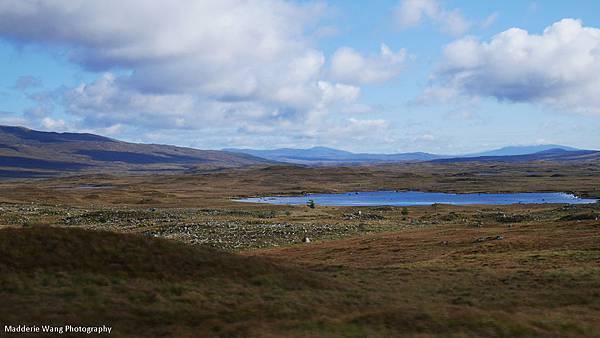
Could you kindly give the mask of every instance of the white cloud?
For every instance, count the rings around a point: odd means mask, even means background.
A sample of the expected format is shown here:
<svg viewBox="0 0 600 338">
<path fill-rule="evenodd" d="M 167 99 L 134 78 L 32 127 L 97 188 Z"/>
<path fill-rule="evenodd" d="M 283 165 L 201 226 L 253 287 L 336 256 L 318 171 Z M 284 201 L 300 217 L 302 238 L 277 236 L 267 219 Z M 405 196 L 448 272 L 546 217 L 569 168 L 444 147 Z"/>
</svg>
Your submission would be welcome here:
<svg viewBox="0 0 600 338">
<path fill-rule="evenodd" d="M 322 92 L 322 105 L 325 107 L 339 102 L 347 104 L 351 104 L 356 101 L 360 94 L 360 89 L 354 86 L 336 83 L 337 84 L 333 84 L 325 81 L 319 81 L 318 84 L 319 88 Z"/>
<path fill-rule="evenodd" d="M 141 93 L 120 85 L 117 77 L 110 73 L 106 73 L 93 83 L 83 84 L 64 92 L 62 99 L 63 105 L 68 113 L 83 119 L 84 125 L 104 127 L 121 123 L 154 129 L 159 128 L 175 129 L 180 128 L 191 129 L 226 125 L 232 127 L 254 124 L 264 125 L 268 124 L 282 126 L 282 120 L 293 121 L 295 126 L 304 127 L 313 119 L 317 125 L 326 118 L 330 110 L 338 107 L 353 106 L 360 93 L 360 89 L 354 86 L 324 81 L 317 81 L 311 90 L 314 95 L 312 100 L 305 110 L 297 110 L 292 106 L 284 106 L 262 102 L 248 101 L 224 101 L 212 100 L 191 94 L 159 94 Z M 292 97 L 294 93 L 290 92 L 288 96 Z"/>
<path fill-rule="evenodd" d="M 353 103 L 355 104 L 345 106 L 341 111 L 342 112 L 348 114 L 373 114 L 377 112 L 377 110 L 374 106 L 360 103 Z"/>
<path fill-rule="evenodd" d="M 24 125 L 28 122 L 27 121 L 26 119 L 12 112 L 0 111 L 0 125 L 10 125 L 14 126 L 19 125 Z"/>
<path fill-rule="evenodd" d="M 332 78 L 338 81 L 349 83 L 364 84 L 382 82 L 389 80 L 397 76 L 404 68 L 407 57 L 407 52 L 403 49 L 396 52 L 392 51 L 388 46 L 382 43 L 379 55 L 364 56 L 350 47 L 344 47 L 337 50 L 332 56 L 330 74 Z"/>
<path fill-rule="evenodd" d="M 117 0 L 96 1 L 76 0 L 68 1 L 0 0 L 0 37 L 19 45 L 36 45 L 68 55 L 69 59 L 85 68 L 102 74 L 94 81 L 74 87 L 37 94 L 36 104 L 27 115 L 38 124 L 59 127 L 60 120 L 51 116 L 53 109 L 60 106 L 70 117 L 68 121 L 82 129 L 99 130 L 112 133 L 173 129 L 195 131 L 199 139 L 208 128 L 225 132 L 271 130 L 276 127 L 282 133 L 289 133 L 290 138 L 323 135 L 335 128 L 335 113 L 356 106 L 361 90 L 349 81 L 331 81 L 325 66 L 325 55 L 313 45 L 310 32 L 336 33 L 332 27 L 318 28 L 318 20 L 326 9 L 320 2 L 299 4 L 280 0 L 171 1 L 167 4 L 142 0 L 131 0 L 125 4 Z M 393 52 L 383 45 L 380 56 L 359 58 L 367 68 L 357 83 L 381 81 L 395 76 L 404 60 L 405 51 Z M 347 121 L 340 125 L 352 124 Z"/>
<path fill-rule="evenodd" d="M 101 130 L 101 134 L 104 135 L 117 135 L 122 132 L 125 127 L 121 124 L 114 124 L 114 125 L 107 127 Z"/>
<path fill-rule="evenodd" d="M 211 109 L 209 114 L 194 114 L 195 110 L 200 107 L 193 94 L 159 94 L 143 93 L 132 88 L 119 84 L 118 79 L 112 73 L 105 73 L 97 81 L 87 84 L 81 84 L 74 88 L 66 90 L 63 94 L 62 102 L 67 112 L 82 119 L 85 126 L 104 127 L 120 123 L 152 128 L 173 128 L 184 127 L 193 128 L 195 123 L 206 123 L 215 117 L 217 109 Z"/>
<path fill-rule="evenodd" d="M 371 143 L 384 141 L 388 138 L 394 137 L 391 134 L 391 127 L 388 121 L 381 119 L 362 119 L 350 118 L 340 122 L 330 125 L 328 129 L 315 134 L 314 136 L 318 138 L 324 138 L 336 140 L 349 140 L 355 142 L 363 142 L 367 141 Z"/>
<path fill-rule="evenodd" d="M 482 21 L 480 25 L 481 25 L 482 28 L 486 29 L 493 25 L 497 20 L 499 16 L 499 13 L 497 12 L 493 12 Z"/>
<path fill-rule="evenodd" d="M 471 24 L 462 14 L 458 9 L 448 10 L 444 8 L 435 0 L 402 0 L 394 11 L 394 18 L 397 25 L 403 29 L 419 26 L 426 18 L 430 20 L 440 27 L 443 32 L 453 35 L 460 35 L 466 32 L 470 28 Z"/>
<path fill-rule="evenodd" d="M 591 114 L 600 114 L 600 28 L 584 27 L 579 20 L 564 19 L 546 28 L 542 34 L 531 34 L 522 29 L 512 28 L 495 36 L 488 42 L 481 42 L 471 37 L 460 39 L 446 46 L 442 63 L 430 90 L 444 88 L 446 93 L 454 93 L 474 97 L 493 97 L 514 102 L 539 102 L 563 110 Z"/>
<path fill-rule="evenodd" d="M 434 135 L 429 133 L 425 133 L 425 134 L 418 135 L 415 139 L 416 141 L 431 142 L 435 141 L 435 139 L 436 139 Z"/>
<path fill-rule="evenodd" d="M 65 121 L 61 119 L 54 119 L 50 117 L 46 117 L 41 120 L 41 125 L 44 129 L 53 130 L 63 130 L 65 129 L 67 125 Z"/>
<path fill-rule="evenodd" d="M 126 6 L 116 0 L 98 2 L 81 0 L 59 1 L 8 0 L 0 3 L 0 35 L 22 43 L 39 43 L 67 46 L 72 60 L 90 69 L 106 71 L 117 69 L 133 69 L 132 75 L 121 79 L 128 85 L 145 92 L 194 92 L 219 98 L 246 99 L 258 97 L 275 100 L 287 100 L 286 91 L 293 91 L 317 77 L 324 60 L 322 53 L 313 48 L 303 35 L 305 28 L 319 13 L 321 7 L 314 5 L 302 6 L 276 0 L 251 1 L 227 0 L 215 2 L 192 2 L 181 0 L 171 1 L 167 7 L 163 3 L 138 0 L 128 1 Z"/>
</svg>

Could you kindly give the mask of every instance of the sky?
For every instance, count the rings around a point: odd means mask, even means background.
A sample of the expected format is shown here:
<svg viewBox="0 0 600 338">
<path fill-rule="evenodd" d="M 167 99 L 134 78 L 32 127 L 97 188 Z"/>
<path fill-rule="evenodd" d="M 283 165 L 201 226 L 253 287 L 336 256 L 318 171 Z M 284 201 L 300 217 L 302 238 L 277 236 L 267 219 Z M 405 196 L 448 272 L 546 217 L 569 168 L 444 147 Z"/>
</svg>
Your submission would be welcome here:
<svg viewBox="0 0 600 338">
<path fill-rule="evenodd" d="M 85 0 L 0 0 L 0 124 L 21 126 L 48 131 L 90 132 L 133 142 L 175 144 L 203 149 L 240 148 L 272 149 L 282 147 L 302 148 L 325 146 L 358 152 L 387 153 L 418 151 L 447 154 L 476 152 L 510 145 L 559 144 L 588 149 L 600 149 L 600 25 L 599 1 L 459 1 L 427 0 L 361 1 L 339 0 L 322 1 L 242 0 L 203 1 Z"/>
</svg>

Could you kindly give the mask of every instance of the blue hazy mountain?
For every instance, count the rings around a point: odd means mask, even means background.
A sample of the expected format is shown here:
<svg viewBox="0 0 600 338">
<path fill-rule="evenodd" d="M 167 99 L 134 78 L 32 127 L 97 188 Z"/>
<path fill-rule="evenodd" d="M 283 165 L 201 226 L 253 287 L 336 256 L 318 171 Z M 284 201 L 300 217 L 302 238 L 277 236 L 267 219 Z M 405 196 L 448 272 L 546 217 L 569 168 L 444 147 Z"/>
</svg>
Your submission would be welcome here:
<svg viewBox="0 0 600 338">
<path fill-rule="evenodd" d="M 561 152 L 566 152 L 562 155 L 568 156 L 570 152 L 583 151 L 576 148 L 566 146 L 550 144 L 544 145 L 518 146 L 509 146 L 484 152 L 460 155 L 442 155 L 423 152 L 414 152 L 390 154 L 383 154 L 357 153 L 326 147 L 314 147 L 305 149 L 283 148 L 267 150 L 230 148 L 222 150 L 229 152 L 251 155 L 273 161 L 300 164 L 327 164 L 378 163 L 409 162 L 420 162 L 436 160 L 445 161 L 449 162 L 456 159 L 463 159 L 484 158 L 487 160 L 500 160 L 501 157 L 521 156 L 535 154 L 539 155 L 531 157 L 532 160 L 539 157 L 549 156 L 557 159 L 561 157 Z M 543 154 L 548 151 L 550 154 Z M 522 157 L 523 160 L 528 157 Z"/>
<path fill-rule="evenodd" d="M 509 146 L 487 151 L 460 156 L 458 157 L 471 157 L 494 156 L 505 156 L 524 155 L 537 153 L 545 151 L 559 149 L 569 151 L 574 151 L 581 150 L 573 147 L 552 144 L 545 144 L 541 145 L 519 146 Z"/>
<path fill-rule="evenodd" d="M 477 162 L 527 162 L 548 161 L 552 162 L 585 161 L 596 161 L 600 160 L 600 151 L 592 150 L 569 150 L 558 148 L 553 148 L 534 153 L 528 154 L 497 156 L 477 156 L 457 157 L 436 159 L 431 162 L 444 163 Z"/>
<path fill-rule="evenodd" d="M 274 161 L 301 164 L 329 164 L 352 163 L 369 163 L 392 162 L 416 162 L 427 161 L 444 157 L 438 155 L 421 152 L 416 152 L 392 154 L 381 154 L 357 153 L 325 147 L 312 147 L 314 148 L 302 149 L 283 148 L 270 150 L 242 149 L 232 148 L 222 149 L 229 152 L 246 154 Z"/>
</svg>

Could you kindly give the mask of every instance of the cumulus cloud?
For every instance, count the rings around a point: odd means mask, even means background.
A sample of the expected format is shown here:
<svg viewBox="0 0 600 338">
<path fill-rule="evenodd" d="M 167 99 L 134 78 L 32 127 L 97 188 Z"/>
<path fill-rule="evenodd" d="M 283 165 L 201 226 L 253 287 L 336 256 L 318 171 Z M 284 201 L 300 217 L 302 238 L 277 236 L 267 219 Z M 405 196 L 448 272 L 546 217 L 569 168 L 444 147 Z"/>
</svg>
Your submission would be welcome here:
<svg viewBox="0 0 600 338">
<path fill-rule="evenodd" d="M 435 0 L 402 0 L 395 9 L 393 14 L 396 24 L 403 29 L 419 26 L 424 20 L 429 20 L 438 25 L 443 32 L 453 35 L 460 35 L 466 32 L 470 28 L 471 24 L 462 14 L 458 9 L 448 10 L 443 7 Z"/>
<path fill-rule="evenodd" d="M 351 85 L 341 84 L 338 83 L 334 84 L 324 81 L 319 81 L 318 86 L 322 93 L 322 100 L 321 105 L 324 107 L 331 105 L 329 104 L 341 103 L 350 104 L 354 102 L 359 97 L 360 93 L 360 89 L 357 87 Z"/>
<path fill-rule="evenodd" d="M 396 52 L 392 51 L 386 44 L 381 44 L 379 55 L 364 56 L 350 47 L 344 47 L 337 50 L 332 56 L 330 73 L 332 78 L 338 81 L 357 84 L 364 84 L 382 82 L 389 80 L 397 76 L 403 70 L 407 56 L 406 50 L 402 49 Z"/>
<path fill-rule="evenodd" d="M 118 83 L 118 79 L 113 73 L 105 73 L 95 82 L 81 85 L 65 91 L 60 99 L 67 112 L 82 119 L 86 125 L 105 126 L 122 123 L 150 128 L 191 129 L 224 125 L 233 126 L 237 125 L 264 124 L 281 125 L 281 120 L 292 121 L 299 126 L 305 125 L 310 118 L 321 117 L 327 114 L 327 110 L 339 105 L 351 104 L 359 97 L 360 89 L 354 86 L 320 81 L 316 82 L 311 90 L 315 92 L 315 99 L 306 110 L 297 110 L 293 107 L 259 101 L 237 100 L 228 101 L 214 100 L 201 96 L 185 93 L 177 94 L 143 93 Z"/>
<path fill-rule="evenodd" d="M 472 37 L 464 38 L 451 43 L 444 50 L 443 61 L 437 73 L 435 82 L 429 92 L 455 93 L 473 97 L 490 97 L 515 102 L 539 102 L 564 110 L 592 114 L 600 114 L 600 28 L 584 27 L 580 20 L 564 19 L 546 28 L 542 34 L 531 34 L 522 29 L 512 28 L 495 36 L 488 42 L 482 42 Z"/>
<path fill-rule="evenodd" d="M 129 128 L 204 130 L 223 126 L 229 130 L 265 130 L 275 126 L 291 133 L 314 135 L 331 129 L 332 113 L 355 105 L 361 90 L 354 84 L 379 81 L 397 74 L 396 68 L 404 59 L 404 51 L 395 53 L 383 46 L 381 56 L 370 58 L 359 55 L 359 61 L 369 69 L 355 82 L 332 79 L 325 68 L 325 55 L 313 45 L 309 32 L 319 31 L 318 20 L 326 9 L 319 3 L 296 3 L 279 0 L 248 0 L 198 1 L 174 0 L 168 3 L 131 0 L 124 4 L 117 0 L 96 1 L 78 0 L 67 1 L 6 0 L 0 2 L 0 36 L 16 45 L 35 45 L 56 50 L 84 68 L 102 74 L 95 81 L 52 92 L 50 103 L 42 93 L 28 114 L 47 126 L 58 126 L 59 120 L 48 115 L 58 105 L 83 128 L 117 128 L 105 130 L 116 132 Z M 324 27 L 321 31 L 332 31 Z"/>
<path fill-rule="evenodd" d="M 175 0 L 166 7 L 163 3 L 138 0 L 129 1 L 125 7 L 117 0 L 100 1 L 58 1 L 8 0 L 0 3 L 0 35 L 20 43 L 52 44 L 68 48 L 72 60 L 91 70 L 109 71 L 116 69 L 134 69 L 133 73 L 122 81 L 145 92 L 198 92 L 215 97 L 242 99 L 264 96 L 274 100 L 286 98 L 285 91 L 293 91 L 317 76 L 324 61 L 322 53 L 311 47 L 303 35 L 306 26 L 319 11 L 319 6 L 300 6 L 276 0 L 252 1 L 229 0 L 214 2 L 194 2 Z"/>
</svg>

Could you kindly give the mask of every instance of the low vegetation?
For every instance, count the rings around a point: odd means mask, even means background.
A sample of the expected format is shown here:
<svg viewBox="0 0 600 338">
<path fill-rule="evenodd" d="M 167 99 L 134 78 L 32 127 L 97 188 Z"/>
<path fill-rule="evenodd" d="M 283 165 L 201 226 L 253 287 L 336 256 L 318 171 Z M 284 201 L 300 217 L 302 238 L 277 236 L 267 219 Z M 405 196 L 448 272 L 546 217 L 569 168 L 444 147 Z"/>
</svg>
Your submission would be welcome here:
<svg viewBox="0 0 600 338">
<path fill-rule="evenodd" d="M 7 181 L 0 183 L 0 318 L 6 324 L 72 323 L 79 325 L 111 325 L 115 337 L 280 336 L 316 337 L 417 336 L 590 337 L 600 331 L 600 205 L 425 206 L 421 207 L 325 207 L 258 205 L 231 202 L 231 197 L 313 191 L 314 179 L 325 192 L 359 187 L 365 190 L 381 187 L 385 179 L 395 189 L 487 191 L 572 191 L 588 197 L 598 197 L 599 176 L 589 174 L 587 167 L 537 167 L 535 177 L 530 177 L 533 167 L 478 167 L 496 172 L 496 177 L 461 175 L 462 181 L 454 181 L 456 171 L 475 172 L 475 168 L 440 166 L 406 172 L 401 167 L 351 168 L 344 175 L 338 169 L 274 168 L 186 175 L 114 177 L 108 176 L 86 176 L 34 181 Z M 337 175 L 340 181 L 327 183 L 328 175 Z M 552 177 L 559 171 L 565 176 Z"/>
</svg>

